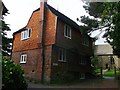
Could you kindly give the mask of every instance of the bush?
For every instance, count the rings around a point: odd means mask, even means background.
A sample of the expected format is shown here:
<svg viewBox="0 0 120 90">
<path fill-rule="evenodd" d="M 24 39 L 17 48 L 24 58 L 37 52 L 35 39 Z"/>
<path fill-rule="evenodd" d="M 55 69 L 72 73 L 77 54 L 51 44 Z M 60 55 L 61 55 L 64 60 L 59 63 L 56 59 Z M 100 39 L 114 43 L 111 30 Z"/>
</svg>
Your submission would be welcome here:
<svg viewBox="0 0 120 90">
<path fill-rule="evenodd" d="M 26 81 L 24 77 L 24 72 L 20 65 L 16 64 L 11 60 L 6 58 L 3 58 L 2 61 L 2 83 L 3 87 L 2 85 L 2 90 L 7 90 L 5 89 L 10 90 L 27 90 L 27 85 Z"/>
</svg>

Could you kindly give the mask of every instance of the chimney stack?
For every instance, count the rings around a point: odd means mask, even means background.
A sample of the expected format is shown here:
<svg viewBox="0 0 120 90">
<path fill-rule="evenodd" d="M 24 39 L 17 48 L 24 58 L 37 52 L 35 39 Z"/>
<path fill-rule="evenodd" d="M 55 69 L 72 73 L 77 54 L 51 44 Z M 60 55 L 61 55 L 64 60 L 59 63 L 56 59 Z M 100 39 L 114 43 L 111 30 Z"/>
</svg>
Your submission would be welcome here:
<svg viewBox="0 0 120 90">
<path fill-rule="evenodd" d="M 40 20 L 44 20 L 45 7 L 46 4 L 47 6 L 47 1 L 49 0 L 40 0 Z"/>
<path fill-rule="evenodd" d="M 45 40 L 45 23 L 46 25 L 45 20 L 46 11 L 47 7 L 46 9 L 47 1 L 48 0 L 40 0 L 40 30 L 39 35 L 40 33 L 38 41 L 42 46 L 42 48 L 40 49 L 42 64 L 42 73 L 41 78 L 42 84 L 44 82 L 45 72 L 44 67 L 45 69 L 45 56 L 44 52 Z M 41 39 L 41 37 L 42 37 L 42 38 Z"/>
<path fill-rule="evenodd" d="M 39 0 L 42 2 L 47 2 L 49 0 Z"/>
</svg>

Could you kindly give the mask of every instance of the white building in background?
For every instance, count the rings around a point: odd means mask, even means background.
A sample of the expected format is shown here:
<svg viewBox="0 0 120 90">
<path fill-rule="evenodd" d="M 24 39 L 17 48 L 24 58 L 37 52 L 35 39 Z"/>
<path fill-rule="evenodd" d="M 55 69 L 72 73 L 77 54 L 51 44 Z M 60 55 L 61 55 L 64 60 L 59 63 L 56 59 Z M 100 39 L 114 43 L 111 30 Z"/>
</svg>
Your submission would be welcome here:
<svg viewBox="0 0 120 90">
<path fill-rule="evenodd" d="M 113 54 L 113 50 L 111 45 L 107 44 L 104 44 L 100 45 L 95 45 L 95 50 L 94 48 L 95 52 L 94 50 L 95 55 L 99 56 L 98 57 L 99 65 L 100 68 L 101 66 L 105 69 L 110 68 L 108 67 L 113 68 L 115 65 L 116 68 L 120 68 L 120 58 L 119 58 L 115 55 Z"/>
</svg>

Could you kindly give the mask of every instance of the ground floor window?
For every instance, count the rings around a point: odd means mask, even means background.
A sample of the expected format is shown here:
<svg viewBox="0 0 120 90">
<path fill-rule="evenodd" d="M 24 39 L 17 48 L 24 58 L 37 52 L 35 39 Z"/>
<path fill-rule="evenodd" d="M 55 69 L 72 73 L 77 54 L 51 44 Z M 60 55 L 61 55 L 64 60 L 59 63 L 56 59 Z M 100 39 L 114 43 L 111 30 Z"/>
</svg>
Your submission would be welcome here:
<svg viewBox="0 0 120 90">
<path fill-rule="evenodd" d="M 85 79 L 85 73 L 80 73 L 80 79 Z"/>
<path fill-rule="evenodd" d="M 66 50 L 62 48 L 59 48 L 58 55 L 58 61 L 66 62 Z"/>
<path fill-rule="evenodd" d="M 80 58 L 79 63 L 83 65 L 86 65 L 87 63 L 87 57 L 83 56 L 80 56 Z"/>
<path fill-rule="evenodd" d="M 22 54 L 20 59 L 20 63 L 26 63 L 27 59 L 27 54 Z"/>
</svg>

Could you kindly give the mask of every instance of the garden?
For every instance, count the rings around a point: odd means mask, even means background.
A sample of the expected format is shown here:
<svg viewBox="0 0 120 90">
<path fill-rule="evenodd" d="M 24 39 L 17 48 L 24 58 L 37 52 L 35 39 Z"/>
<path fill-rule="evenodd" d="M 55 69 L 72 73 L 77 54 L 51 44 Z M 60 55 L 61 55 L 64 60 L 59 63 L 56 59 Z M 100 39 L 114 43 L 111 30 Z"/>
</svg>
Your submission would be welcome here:
<svg viewBox="0 0 120 90">
<path fill-rule="evenodd" d="M 119 79 L 120 75 L 120 71 L 117 69 L 115 74 L 115 70 L 114 69 L 108 70 L 107 69 L 103 69 L 102 72 L 103 76 L 110 77 L 116 77 L 116 79 Z M 97 75 L 100 75 L 101 73 L 100 69 L 96 69 L 95 72 Z"/>
</svg>

